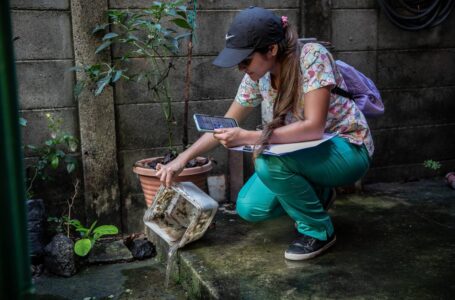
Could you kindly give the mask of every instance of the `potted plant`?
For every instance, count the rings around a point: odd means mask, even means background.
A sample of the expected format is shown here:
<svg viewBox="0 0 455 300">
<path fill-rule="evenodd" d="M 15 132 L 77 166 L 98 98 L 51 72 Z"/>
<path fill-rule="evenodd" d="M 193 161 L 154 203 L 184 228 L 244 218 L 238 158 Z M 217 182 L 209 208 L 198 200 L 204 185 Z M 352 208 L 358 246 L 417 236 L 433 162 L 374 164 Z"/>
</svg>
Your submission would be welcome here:
<svg viewBox="0 0 455 300">
<path fill-rule="evenodd" d="M 154 101 L 159 103 L 164 117 L 168 136 L 168 153 L 161 157 L 153 157 L 140 160 L 134 164 L 133 170 L 139 177 L 144 193 L 147 205 L 150 206 L 153 198 L 160 184 L 155 168 L 158 163 L 166 164 L 178 155 L 172 142 L 173 133 L 178 123 L 173 115 L 171 98 L 169 94 L 169 75 L 175 68 L 173 61 L 175 55 L 179 53 L 179 42 L 188 40 L 188 49 L 185 80 L 184 105 L 184 119 L 182 123 L 183 137 L 182 143 L 184 150 L 188 143 L 188 105 L 189 95 L 193 29 L 195 25 L 195 3 L 191 11 L 185 4 L 184 0 L 165 2 L 155 2 L 147 9 L 131 11 L 108 10 L 109 23 L 97 25 L 93 32 L 100 37 L 102 43 L 94 52 L 98 53 L 113 45 L 122 46 L 127 50 L 120 59 L 102 63 L 73 68 L 73 70 L 84 72 L 88 80 L 78 82 L 76 86 L 76 95 L 90 83 L 95 83 L 93 90 L 95 95 L 99 95 L 107 86 L 115 84 L 119 80 L 146 82 L 149 90 L 154 96 Z M 190 161 L 176 181 L 191 181 L 207 191 L 206 182 L 207 174 L 213 168 L 209 159 L 203 157 Z M 153 67 L 149 69 L 132 74 L 124 65 L 133 57 L 146 59 Z"/>
</svg>

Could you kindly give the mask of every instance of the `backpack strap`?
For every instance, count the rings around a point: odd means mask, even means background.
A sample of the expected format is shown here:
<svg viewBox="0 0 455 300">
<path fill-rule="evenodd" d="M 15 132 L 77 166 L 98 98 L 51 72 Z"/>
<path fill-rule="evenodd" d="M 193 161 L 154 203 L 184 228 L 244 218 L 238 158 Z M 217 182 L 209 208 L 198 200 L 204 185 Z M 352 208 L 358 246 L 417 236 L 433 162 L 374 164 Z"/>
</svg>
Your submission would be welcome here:
<svg viewBox="0 0 455 300">
<path fill-rule="evenodd" d="M 337 86 L 335 86 L 331 91 L 331 93 L 339 95 L 346 98 L 353 99 L 353 94 Z"/>
</svg>

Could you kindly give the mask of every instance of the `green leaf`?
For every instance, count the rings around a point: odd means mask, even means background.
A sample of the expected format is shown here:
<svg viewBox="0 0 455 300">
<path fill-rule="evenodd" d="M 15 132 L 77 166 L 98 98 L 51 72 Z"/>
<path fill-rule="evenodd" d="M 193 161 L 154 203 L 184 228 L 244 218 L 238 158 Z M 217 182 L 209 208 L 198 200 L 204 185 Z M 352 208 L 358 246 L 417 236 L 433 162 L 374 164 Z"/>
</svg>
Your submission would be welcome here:
<svg viewBox="0 0 455 300">
<path fill-rule="evenodd" d="M 93 230 L 94 235 L 95 234 L 98 234 L 99 236 L 106 235 L 111 235 L 118 234 L 118 229 L 116 226 L 112 225 L 101 225 Z"/>
<path fill-rule="evenodd" d="M 55 169 L 58 167 L 59 163 L 59 157 L 57 156 L 53 156 L 52 160 L 51 161 L 51 166 L 54 170 Z"/>
<path fill-rule="evenodd" d="M 80 228 L 84 228 L 81 224 L 79 220 L 75 219 L 70 219 L 72 220 L 68 220 L 67 223 L 68 223 L 72 226 L 75 227 L 76 231 L 77 230 Z"/>
<path fill-rule="evenodd" d="M 77 255 L 82 256 L 82 257 L 87 255 L 90 251 L 92 247 L 92 243 L 89 239 L 85 238 L 77 241 L 74 246 L 74 250 Z"/>
<path fill-rule="evenodd" d="M 77 99 L 79 97 L 85 87 L 85 82 L 83 81 L 78 81 L 74 87 L 73 92 L 74 90 L 74 95 Z"/>
<path fill-rule="evenodd" d="M 89 229 L 88 234 L 89 236 L 91 234 L 93 230 L 97 223 L 97 220 L 93 222 Z"/>
<path fill-rule="evenodd" d="M 96 49 L 95 54 L 99 53 L 101 51 L 110 46 L 112 42 L 109 40 L 107 41 L 102 44 Z"/>
<path fill-rule="evenodd" d="M 106 29 L 106 27 L 110 24 L 97 24 L 95 28 L 93 29 L 92 34 L 94 34 L 98 32 Z"/>
<path fill-rule="evenodd" d="M 189 29 L 191 30 L 192 28 L 190 24 L 184 19 L 179 18 L 177 19 L 172 19 L 171 22 L 172 22 L 178 26 L 182 28 Z"/>
<path fill-rule="evenodd" d="M 27 124 L 27 120 L 24 118 L 20 117 L 19 119 L 19 123 L 21 127 L 22 125 L 24 128 Z"/>
<path fill-rule="evenodd" d="M 182 18 L 187 19 L 187 15 L 185 11 L 178 11 L 177 14 L 182 17 Z"/>
<path fill-rule="evenodd" d="M 74 66 L 69 68 L 68 67 L 67 72 L 73 72 L 71 71 L 77 72 L 81 71 L 84 69 L 79 66 Z"/>
<path fill-rule="evenodd" d="M 178 40 L 191 36 L 193 34 L 190 32 L 189 32 L 175 36 L 175 39 Z"/>
<path fill-rule="evenodd" d="M 119 36 L 118 34 L 114 32 L 109 32 L 111 33 L 108 33 L 105 35 L 104 36 L 102 39 L 103 41 L 111 39 L 116 37 Z"/>
<path fill-rule="evenodd" d="M 76 166 L 74 163 L 71 163 L 67 164 L 67 172 L 70 173 L 71 173 L 75 170 Z"/>
<path fill-rule="evenodd" d="M 111 78 L 111 76 L 110 74 L 98 81 L 97 86 L 97 90 L 96 88 L 95 95 L 97 96 L 101 93 L 109 82 Z"/>
<path fill-rule="evenodd" d="M 61 150 L 57 150 L 56 153 L 57 156 L 61 158 L 65 157 L 66 153 Z"/>
<path fill-rule="evenodd" d="M 117 81 L 121 78 L 123 71 L 121 70 L 117 70 L 115 73 L 114 78 L 113 76 L 112 82 L 116 82 Z"/>
</svg>

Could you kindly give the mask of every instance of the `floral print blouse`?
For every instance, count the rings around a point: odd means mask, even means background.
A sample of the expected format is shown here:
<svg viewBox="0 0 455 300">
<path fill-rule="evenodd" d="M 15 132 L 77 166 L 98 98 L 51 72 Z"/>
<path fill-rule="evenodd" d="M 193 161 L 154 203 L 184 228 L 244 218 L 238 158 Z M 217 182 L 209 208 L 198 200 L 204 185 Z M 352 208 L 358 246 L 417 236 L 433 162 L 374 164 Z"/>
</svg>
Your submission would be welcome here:
<svg viewBox="0 0 455 300">
<path fill-rule="evenodd" d="M 331 93 L 330 102 L 325 129 L 326 133 L 337 133 L 342 137 L 347 139 L 352 143 L 359 145 L 365 144 L 371 158 L 374 151 L 374 146 L 370 130 L 363 114 L 355 104 L 353 100 Z M 332 56 L 325 47 L 317 43 L 308 43 L 303 46 L 301 53 L 300 62 L 302 72 L 303 82 L 302 86 L 304 94 L 316 89 L 327 86 L 337 86 L 346 90 L 346 85 L 338 69 Z M 239 87 L 235 100 L 243 106 L 255 107 L 262 103 L 262 108 L 263 122 L 271 122 L 273 113 L 273 103 L 277 95 L 277 91 L 272 88 L 270 74 L 271 73 L 267 73 L 255 83 L 246 73 Z M 288 124 L 299 120 L 289 112 L 284 122 Z M 303 116 L 304 100 L 304 95 L 299 104 L 302 110 Z"/>
</svg>

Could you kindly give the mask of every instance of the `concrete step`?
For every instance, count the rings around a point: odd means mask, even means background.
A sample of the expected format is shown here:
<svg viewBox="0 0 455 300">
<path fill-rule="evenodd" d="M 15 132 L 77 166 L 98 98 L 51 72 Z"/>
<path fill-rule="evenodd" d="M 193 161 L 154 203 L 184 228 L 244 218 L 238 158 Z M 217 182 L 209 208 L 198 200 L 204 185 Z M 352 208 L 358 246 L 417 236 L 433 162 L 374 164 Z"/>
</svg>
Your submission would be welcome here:
<svg viewBox="0 0 455 300">
<path fill-rule="evenodd" d="M 376 184 L 367 186 L 365 194 L 347 195 L 337 198 L 334 208 L 330 211 L 337 235 L 337 243 L 324 254 L 314 259 L 302 262 L 292 262 L 284 259 L 284 251 L 295 236 L 293 221 L 287 217 L 254 224 L 248 223 L 231 214 L 218 212 L 215 226 L 209 229 L 203 238 L 180 249 L 172 278 L 184 287 L 190 298 L 197 299 L 400 299 L 454 299 L 455 257 L 455 191 L 448 188 L 441 179 L 407 183 Z M 158 250 L 164 259 L 166 252 L 166 246 L 159 243 Z"/>
</svg>

